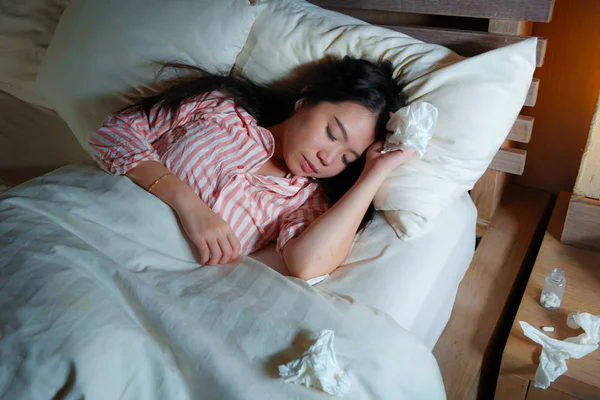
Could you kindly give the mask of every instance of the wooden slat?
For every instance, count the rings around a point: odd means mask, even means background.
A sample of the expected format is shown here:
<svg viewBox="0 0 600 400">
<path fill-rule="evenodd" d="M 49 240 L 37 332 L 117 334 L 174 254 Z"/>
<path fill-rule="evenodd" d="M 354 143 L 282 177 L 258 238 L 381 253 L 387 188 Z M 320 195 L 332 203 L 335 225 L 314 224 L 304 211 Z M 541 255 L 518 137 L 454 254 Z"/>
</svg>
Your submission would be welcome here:
<svg viewBox="0 0 600 400">
<path fill-rule="evenodd" d="M 498 350 L 488 348 L 493 333 L 499 320 L 517 276 L 529 250 L 531 243 L 549 203 L 550 194 L 542 191 L 508 184 L 501 204 L 494 217 L 493 223 L 482 238 L 469 268 L 460 285 L 450 320 L 432 352 L 439 364 L 447 394 L 448 400 L 463 400 L 471 395 L 472 391 L 477 389 L 477 383 L 486 351 Z"/>
<path fill-rule="evenodd" d="M 477 208 L 478 214 L 478 220 L 479 224 L 484 226 L 489 224 L 500 202 L 506 180 L 506 174 L 496 170 L 488 169 L 484 174 L 477 182 L 471 191 L 471 197 Z"/>
<path fill-rule="evenodd" d="M 454 51 L 460 55 L 468 57 L 473 56 L 498 48 L 520 42 L 530 37 L 508 35 L 491 33 L 427 27 L 399 26 L 392 26 L 384 25 L 385 28 L 400 32 L 422 41 L 441 45 Z M 536 53 L 536 62 L 537 66 L 543 65 L 547 44 L 547 38 L 538 38 Z"/>
<path fill-rule="evenodd" d="M 506 19 L 490 19 L 488 26 L 488 32 L 493 33 L 497 33 L 514 35 L 523 36 L 530 36 L 532 32 L 532 22 L 530 21 L 504 20 Z"/>
<path fill-rule="evenodd" d="M 496 155 L 488 168 L 495 170 L 509 173 L 517 175 L 521 175 L 524 171 L 526 156 L 527 152 L 524 150 L 513 148 L 501 148 Z"/>
<path fill-rule="evenodd" d="M 412 0 L 308 0 L 312 3 L 324 7 L 340 7 L 373 10 L 381 10 L 397 12 L 471 17 L 484 18 L 526 20 L 540 22 L 549 22 L 551 18 L 554 0 L 478 0 L 448 0 L 440 1 Z"/>
<path fill-rule="evenodd" d="M 531 387 L 527 394 L 526 400 L 580 400 L 580 399 L 572 396 L 553 389 L 554 388 L 540 389 L 536 388 L 532 384 Z"/>
<path fill-rule="evenodd" d="M 507 139 L 521 143 L 529 143 L 530 139 L 531 139 L 534 121 L 534 117 L 519 115 L 507 137 Z"/>
<path fill-rule="evenodd" d="M 539 79 L 535 78 L 533 78 L 524 103 L 525 106 L 529 106 L 531 107 L 535 106 L 537 99 L 539 88 Z"/>
<path fill-rule="evenodd" d="M 510 374 L 500 374 L 498 378 L 494 400 L 525 400 L 529 387 L 530 381 L 516 375 Z"/>
<path fill-rule="evenodd" d="M 572 195 L 569 202 L 568 210 L 561 239 L 563 243 L 596 251 L 600 250 L 600 200 L 592 199 L 576 195 Z"/>
</svg>

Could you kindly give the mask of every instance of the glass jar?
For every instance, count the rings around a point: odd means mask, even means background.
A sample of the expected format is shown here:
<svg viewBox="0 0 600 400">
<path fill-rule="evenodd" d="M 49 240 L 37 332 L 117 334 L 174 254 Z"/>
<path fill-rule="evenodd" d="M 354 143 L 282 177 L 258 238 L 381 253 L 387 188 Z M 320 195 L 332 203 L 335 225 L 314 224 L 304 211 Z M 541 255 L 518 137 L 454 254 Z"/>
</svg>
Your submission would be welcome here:
<svg viewBox="0 0 600 400">
<path fill-rule="evenodd" d="M 545 279 L 540 299 L 540 303 L 549 310 L 557 310 L 561 304 L 567 282 L 564 271 L 560 268 L 555 268 L 549 272 Z"/>
</svg>

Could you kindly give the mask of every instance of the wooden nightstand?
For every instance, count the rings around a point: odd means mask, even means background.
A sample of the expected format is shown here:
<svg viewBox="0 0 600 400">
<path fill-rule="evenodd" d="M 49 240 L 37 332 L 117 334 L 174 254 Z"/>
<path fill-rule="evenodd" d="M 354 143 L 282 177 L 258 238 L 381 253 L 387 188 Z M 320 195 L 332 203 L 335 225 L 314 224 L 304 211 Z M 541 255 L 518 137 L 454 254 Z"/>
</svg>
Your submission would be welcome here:
<svg viewBox="0 0 600 400">
<path fill-rule="evenodd" d="M 571 359 L 567 361 L 568 371 L 560 377 L 546 390 L 534 388 L 534 378 L 542 347 L 525 337 L 518 321 L 522 320 L 539 329 L 544 326 L 552 326 L 556 331 L 546 334 L 552 338 L 562 339 L 579 335 L 583 331 L 569 329 L 566 324 L 567 315 L 571 312 L 588 312 L 596 315 L 600 314 L 600 253 L 582 249 L 561 243 L 560 239 L 568 205 L 570 193 L 562 192 L 559 197 L 522 299 L 503 353 L 495 398 L 500 400 L 577 399 L 600 399 L 600 349 L 580 359 Z M 564 268 L 568 282 L 561 306 L 558 311 L 548 311 L 540 305 L 539 300 L 544 278 L 549 271 L 556 267 Z"/>
</svg>

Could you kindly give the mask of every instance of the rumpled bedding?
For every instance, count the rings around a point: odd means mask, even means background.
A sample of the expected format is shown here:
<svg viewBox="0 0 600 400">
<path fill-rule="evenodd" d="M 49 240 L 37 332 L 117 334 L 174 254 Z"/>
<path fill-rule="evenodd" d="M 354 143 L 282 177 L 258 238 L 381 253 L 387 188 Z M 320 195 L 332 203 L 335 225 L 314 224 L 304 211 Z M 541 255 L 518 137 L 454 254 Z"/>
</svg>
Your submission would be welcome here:
<svg viewBox="0 0 600 400">
<path fill-rule="evenodd" d="M 200 266 L 171 209 L 124 177 L 112 177 L 91 166 L 70 166 L 26 183 L 0 196 L 0 398 L 7 399 L 191 399 L 328 399 L 332 397 L 317 390 L 289 384 L 278 377 L 277 366 L 299 357 L 314 341 L 323 328 L 336 331 L 335 348 L 338 361 L 354 384 L 347 399 L 445 399 L 444 389 L 437 363 L 426 346 L 384 313 L 361 304 L 347 296 L 327 294 L 301 280 L 285 277 L 255 259 L 245 257 L 236 265 Z"/>
</svg>

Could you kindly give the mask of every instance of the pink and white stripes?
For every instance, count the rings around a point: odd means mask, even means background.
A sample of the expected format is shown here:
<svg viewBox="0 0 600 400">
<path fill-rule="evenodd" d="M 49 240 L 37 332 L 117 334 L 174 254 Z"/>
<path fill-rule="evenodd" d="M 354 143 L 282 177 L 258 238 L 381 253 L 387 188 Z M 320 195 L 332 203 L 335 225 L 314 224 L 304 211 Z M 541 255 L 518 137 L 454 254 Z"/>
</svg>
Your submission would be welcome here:
<svg viewBox="0 0 600 400">
<path fill-rule="evenodd" d="M 265 176 L 254 173 L 273 155 L 275 142 L 273 136 L 267 129 L 257 126 L 256 121 L 222 92 L 214 91 L 182 105 L 177 114 L 172 118 L 170 113 L 162 111 L 150 128 L 147 118 L 140 112 L 109 115 L 98 130 L 91 137 L 89 143 L 92 149 L 92 154 L 102 168 L 112 174 L 125 174 L 141 162 L 148 160 L 159 161 L 175 175 L 190 186 L 206 204 L 228 222 L 240 241 L 242 254 L 252 253 L 273 240 L 277 240 L 277 250 L 281 251 L 285 243 L 300 232 L 328 208 L 328 203 L 316 184 L 308 178 L 292 176 L 280 177 Z"/>
</svg>

